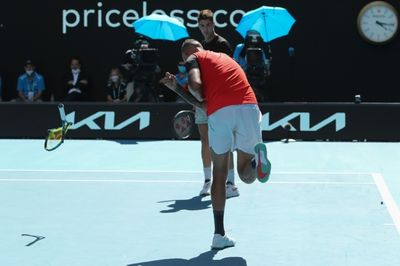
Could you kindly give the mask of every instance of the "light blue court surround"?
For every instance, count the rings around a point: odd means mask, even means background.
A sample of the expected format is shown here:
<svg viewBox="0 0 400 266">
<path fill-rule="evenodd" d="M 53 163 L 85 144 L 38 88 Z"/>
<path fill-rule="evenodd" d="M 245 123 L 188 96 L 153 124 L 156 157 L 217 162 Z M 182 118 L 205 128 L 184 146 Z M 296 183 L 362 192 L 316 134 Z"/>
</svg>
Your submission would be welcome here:
<svg viewBox="0 0 400 266">
<path fill-rule="evenodd" d="M 200 143 L 196 141 L 134 141 L 68 140 L 55 152 L 44 151 L 42 140 L 0 140 L 0 265 L 9 266 L 170 266 L 191 265 L 267 266 L 274 265 L 325 266 L 329 265 L 398 266 L 400 259 L 400 143 L 348 143 L 298 142 L 286 144 L 278 142 L 266 144 L 273 169 L 269 183 L 247 185 L 236 179 L 241 195 L 227 201 L 225 223 L 227 233 L 238 241 L 236 247 L 217 252 L 210 251 L 213 228 L 211 197 L 197 198 L 203 180 L 200 156 Z M 36 238 L 22 234 L 46 237 L 28 246 Z"/>
</svg>

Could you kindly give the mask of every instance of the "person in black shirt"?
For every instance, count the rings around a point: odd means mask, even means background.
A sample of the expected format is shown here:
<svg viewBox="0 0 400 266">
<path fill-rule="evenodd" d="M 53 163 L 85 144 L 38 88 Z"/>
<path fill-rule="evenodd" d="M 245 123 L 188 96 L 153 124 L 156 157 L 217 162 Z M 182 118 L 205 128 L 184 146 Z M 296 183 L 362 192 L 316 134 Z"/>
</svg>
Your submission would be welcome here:
<svg viewBox="0 0 400 266">
<path fill-rule="evenodd" d="M 204 10 L 201 10 L 198 17 L 198 26 L 204 38 L 204 39 L 201 43 L 204 49 L 215 52 L 224 53 L 232 57 L 233 55 L 231 46 L 227 40 L 219 35 L 215 31 L 215 26 L 213 18 L 213 12 L 208 9 Z M 208 132 L 208 119 L 206 113 L 200 108 L 195 107 L 195 123 L 197 124 L 200 136 L 201 144 L 201 154 L 203 165 L 204 179 L 205 181 L 199 194 L 202 196 L 209 195 L 211 187 L 211 178 L 212 168 L 211 155 L 209 147 Z M 231 152 L 226 189 L 226 197 L 229 198 L 239 196 L 239 191 L 234 182 L 235 175 L 232 152 Z"/>
<path fill-rule="evenodd" d="M 109 78 L 107 86 L 107 101 L 110 102 L 127 102 L 127 93 L 126 88 L 127 86 L 123 79 L 123 77 L 121 71 L 117 68 L 112 68 L 110 72 Z"/>
<path fill-rule="evenodd" d="M 219 35 L 215 31 L 215 25 L 213 21 L 213 12 L 209 9 L 200 11 L 198 18 L 198 26 L 204 38 L 204 39 L 201 43 L 205 50 L 210 50 L 216 52 L 221 52 L 227 54 L 232 57 L 233 53 L 232 47 L 226 39 Z"/>
<path fill-rule="evenodd" d="M 81 70 L 81 64 L 79 58 L 72 58 L 70 65 L 70 71 L 67 72 L 64 78 L 64 88 L 65 96 L 64 101 L 84 101 L 88 100 L 89 79 L 88 78 L 87 73 Z"/>
</svg>

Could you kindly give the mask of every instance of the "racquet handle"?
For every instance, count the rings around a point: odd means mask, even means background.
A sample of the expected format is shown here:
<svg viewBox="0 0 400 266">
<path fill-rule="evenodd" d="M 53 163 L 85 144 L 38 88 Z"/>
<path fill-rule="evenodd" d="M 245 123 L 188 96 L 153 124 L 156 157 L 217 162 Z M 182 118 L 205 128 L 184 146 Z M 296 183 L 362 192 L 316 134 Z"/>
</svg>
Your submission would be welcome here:
<svg viewBox="0 0 400 266">
<path fill-rule="evenodd" d="M 67 121 L 66 120 L 66 116 L 65 113 L 64 106 L 61 102 L 58 106 L 60 117 L 63 122 Z"/>
</svg>

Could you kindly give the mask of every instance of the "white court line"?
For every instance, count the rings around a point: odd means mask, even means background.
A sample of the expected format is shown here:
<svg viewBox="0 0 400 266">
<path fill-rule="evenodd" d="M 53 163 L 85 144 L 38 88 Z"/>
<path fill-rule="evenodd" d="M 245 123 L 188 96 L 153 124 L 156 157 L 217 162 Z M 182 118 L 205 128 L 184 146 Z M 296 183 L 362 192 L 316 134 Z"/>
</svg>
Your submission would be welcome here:
<svg viewBox="0 0 400 266">
<path fill-rule="evenodd" d="M 76 169 L 0 169 L 0 172 L 12 172 L 16 173 L 21 172 L 25 173 L 26 172 L 39 172 L 44 173 L 42 172 L 56 173 L 60 172 L 61 173 L 69 173 L 67 172 L 74 173 L 202 173 L 202 171 L 169 170 L 130 170 L 108 169 L 101 170 L 91 169 L 84 169 L 80 170 Z M 354 172 L 348 171 L 338 172 L 330 171 L 332 172 L 326 171 L 272 171 L 272 174 L 286 174 L 290 175 L 294 174 L 301 175 L 371 175 L 371 172 Z"/>
<path fill-rule="evenodd" d="M 22 179 L 0 178 L 0 182 L 69 182 L 86 183 L 84 182 L 91 183 L 89 182 L 98 183 L 202 183 L 205 181 L 183 180 L 144 180 L 136 179 L 138 180 L 132 179 L 52 179 L 48 178 L 46 179 L 42 178 L 38 179 L 39 178 L 25 179 L 27 178 Z M 309 185 L 317 184 L 322 185 L 320 184 L 327 185 L 376 185 L 372 182 L 344 182 L 322 181 L 271 181 L 267 184 L 311 184 Z"/>
<path fill-rule="evenodd" d="M 395 224 L 391 223 L 385 223 L 384 226 L 395 226 Z"/>
<path fill-rule="evenodd" d="M 371 174 L 377 187 L 382 198 L 384 203 L 386 206 L 399 234 L 400 234 L 400 212 L 398 206 L 397 206 L 395 201 L 392 196 L 390 191 L 385 182 L 382 174 L 378 173 L 373 173 Z"/>
</svg>

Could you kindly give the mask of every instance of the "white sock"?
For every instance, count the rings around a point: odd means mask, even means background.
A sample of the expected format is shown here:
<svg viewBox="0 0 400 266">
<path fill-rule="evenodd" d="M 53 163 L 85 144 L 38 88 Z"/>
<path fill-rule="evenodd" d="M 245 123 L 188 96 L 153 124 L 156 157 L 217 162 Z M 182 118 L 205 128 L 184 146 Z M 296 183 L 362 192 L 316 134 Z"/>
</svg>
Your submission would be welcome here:
<svg viewBox="0 0 400 266">
<path fill-rule="evenodd" d="M 211 167 L 205 167 L 204 169 L 203 167 L 204 176 L 205 180 L 211 180 L 212 173 L 211 171 Z"/>
<path fill-rule="evenodd" d="M 235 173 L 234 169 L 229 169 L 228 171 L 227 182 L 229 182 L 234 185 L 235 184 L 234 181 L 235 177 Z"/>
</svg>

